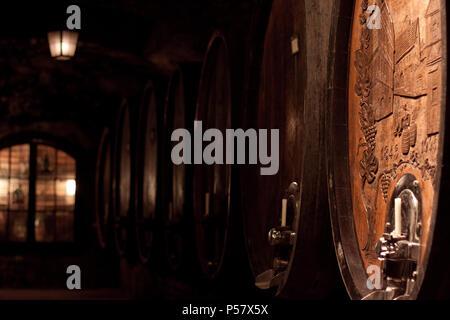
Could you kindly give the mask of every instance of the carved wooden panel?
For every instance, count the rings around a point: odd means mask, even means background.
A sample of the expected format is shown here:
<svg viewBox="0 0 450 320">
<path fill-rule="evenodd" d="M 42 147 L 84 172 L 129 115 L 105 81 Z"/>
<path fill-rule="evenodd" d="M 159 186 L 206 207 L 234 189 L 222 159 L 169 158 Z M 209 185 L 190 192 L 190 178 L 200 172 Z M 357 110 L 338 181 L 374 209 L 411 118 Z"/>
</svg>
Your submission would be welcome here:
<svg viewBox="0 0 450 320">
<path fill-rule="evenodd" d="M 356 0 L 351 42 L 351 61 L 349 73 L 349 162 L 350 166 L 353 210 L 355 225 L 362 257 L 366 265 L 379 264 L 375 251 L 375 246 L 384 229 L 389 202 L 394 186 L 401 176 L 407 173 L 413 173 L 419 180 L 423 198 L 423 228 L 422 245 L 426 245 L 432 211 L 438 154 L 441 109 L 443 108 L 441 96 L 442 83 L 441 24 L 441 9 L 439 0 L 370 0 Z M 373 3 L 380 9 L 371 15 L 367 10 Z M 379 29 L 375 29 L 366 21 L 377 21 L 373 19 L 379 19 Z"/>
</svg>

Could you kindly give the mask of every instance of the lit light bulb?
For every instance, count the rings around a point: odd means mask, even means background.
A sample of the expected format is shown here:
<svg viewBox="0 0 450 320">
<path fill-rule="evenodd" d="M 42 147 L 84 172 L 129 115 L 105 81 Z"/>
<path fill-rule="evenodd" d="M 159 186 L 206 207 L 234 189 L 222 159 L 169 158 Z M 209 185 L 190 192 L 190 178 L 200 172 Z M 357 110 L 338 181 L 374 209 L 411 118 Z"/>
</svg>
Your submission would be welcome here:
<svg viewBox="0 0 450 320">
<path fill-rule="evenodd" d="M 63 41 L 61 45 L 61 50 L 63 54 L 63 55 L 67 55 L 67 54 L 69 50 L 69 45 L 68 43 Z"/>
<path fill-rule="evenodd" d="M 70 196 L 71 196 L 75 195 L 76 191 L 76 181 L 72 179 L 70 179 L 66 181 L 66 194 Z"/>
</svg>

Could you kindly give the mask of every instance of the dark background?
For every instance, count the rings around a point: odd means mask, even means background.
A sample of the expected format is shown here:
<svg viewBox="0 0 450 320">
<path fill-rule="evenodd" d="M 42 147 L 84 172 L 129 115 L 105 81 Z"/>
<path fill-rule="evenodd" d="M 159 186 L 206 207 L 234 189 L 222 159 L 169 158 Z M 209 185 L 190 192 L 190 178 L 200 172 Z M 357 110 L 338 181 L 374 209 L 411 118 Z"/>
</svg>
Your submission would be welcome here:
<svg viewBox="0 0 450 320">
<path fill-rule="evenodd" d="M 0 142 L 6 144 L 28 137 L 40 137 L 49 138 L 70 149 L 75 150 L 78 176 L 76 245 L 67 246 L 48 246 L 43 249 L 25 245 L 18 247 L 6 243 L 0 244 L 0 287 L 4 289 L 66 289 L 66 267 L 71 264 L 80 265 L 82 272 L 82 285 L 84 289 L 122 288 L 131 296 L 166 295 L 170 297 L 209 294 L 209 290 L 201 291 L 197 284 L 156 276 L 143 266 L 132 265 L 99 248 L 95 227 L 94 192 L 97 149 L 103 128 L 111 125 L 123 97 L 139 98 L 147 81 L 156 78 L 166 81 L 179 62 L 201 62 L 211 34 L 215 29 L 230 30 L 237 29 L 246 30 L 250 21 L 252 1 L 174 1 L 126 1 L 9 1 L 0 3 Z M 47 36 L 48 31 L 66 29 L 66 7 L 76 3 L 81 9 L 81 28 L 75 57 L 69 61 L 57 61 L 50 57 Z M 2 297 L 15 297 L 6 290 Z M 106 294 L 122 296 L 122 292 L 111 292 Z M 18 293 L 17 298 L 27 297 Z"/>
<path fill-rule="evenodd" d="M 211 34 L 219 29 L 231 37 L 245 56 L 255 5 L 271 1 L 243 0 L 205 0 L 175 1 L 137 0 L 99 1 L 10 1 L 0 4 L 0 144 L 32 136 L 49 138 L 75 151 L 77 162 L 77 224 L 75 245 L 40 248 L 23 246 L 17 248 L 5 243 L 0 246 L 0 298 L 120 298 L 202 299 L 214 297 L 267 299 L 274 292 L 262 293 L 254 289 L 249 267 L 243 256 L 236 253 L 236 272 L 227 274 L 221 281 L 209 282 L 196 275 L 180 277 L 155 271 L 138 263 L 131 263 L 99 247 L 96 233 L 94 197 L 97 150 L 103 129 L 112 125 L 123 98 L 127 97 L 135 109 L 148 81 L 153 79 L 165 84 L 179 63 L 202 62 Z M 48 46 L 47 31 L 66 29 L 66 7 L 76 3 L 81 9 L 81 28 L 75 57 L 68 61 L 58 61 L 51 58 Z M 83 293 L 77 296 L 66 290 L 66 267 L 74 263 L 81 267 Z M 341 282 L 330 298 L 341 300 L 348 298 Z"/>
</svg>

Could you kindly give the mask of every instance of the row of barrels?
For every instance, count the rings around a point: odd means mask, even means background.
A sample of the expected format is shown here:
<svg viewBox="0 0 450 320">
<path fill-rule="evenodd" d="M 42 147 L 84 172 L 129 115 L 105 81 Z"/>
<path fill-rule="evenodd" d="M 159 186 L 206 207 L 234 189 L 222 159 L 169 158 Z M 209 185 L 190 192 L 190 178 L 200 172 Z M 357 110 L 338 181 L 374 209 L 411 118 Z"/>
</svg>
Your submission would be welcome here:
<svg viewBox="0 0 450 320">
<path fill-rule="evenodd" d="M 97 158 L 96 191 L 97 230 L 100 247 L 114 250 L 119 256 L 128 258 L 133 262 L 139 261 L 144 264 L 148 263 L 155 246 L 163 243 L 166 257 L 166 265 L 176 271 L 186 251 L 183 247 L 186 243 L 181 228 L 186 228 L 186 218 L 192 210 L 192 202 L 188 195 L 192 190 L 193 171 L 188 166 L 172 166 L 169 149 L 171 129 L 176 126 L 183 128 L 192 124 L 195 107 L 195 96 L 196 88 L 192 88 L 191 84 L 198 83 L 198 65 L 192 64 L 176 70 L 170 80 L 167 98 L 163 96 L 162 81 L 151 81 L 145 86 L 141 100 L 123 99 L 112 126 L 104 129 L 99 146 Z M 166 241 L 157 241 L 159 236 L 164 237 Z"/>
<path fill-rule="evenodd" d="M 169 269 L 176 270 L 195 255 L 201 272 L 207 279 L 215 279 L 222 271 L 230 240 L 242 230 L 247 255 L 256 287 L 275 290 L 276 294 L 291 298 L 327 297 L 341 276 L 351 299 L 405 299 L 449 297 L 449 217 L 445 211 L 449 204 L 446 195 L 450 181 L 447 166 L 449 147 L 446 138 L 447 8 L 445 1 L 374 1 L 381 27 L 371 27 L 372 15 L 367 0 L 343 1 L 273 0 L 257 2 L 246 47 L 237 45 L 234 39 L 219 33 L 212 36 L 202 65 L 180 66 L 172 76 L 164 100 L 152 84 L 147 86 L 138 111 L 123 101 L 114 129 L 106 129 L 101 141 L 97 170 L 97 200 L 98 230 L 101 246 L 114 242 L 119 254 L 133 253 L 144 263 L 151 262 L 156 234 L 163 232 L 164 255 Z M 192 132 L 194 120 L 202 121 L 205 128 L 279 129 L 279 169 L 276 175 L 260 175 L 260 166 L 219 164 L 207 165 L 174 165 L 171 160 L 171 134 L 174 129 L 185 128 Z M 240 221 L 239 230 L 230 227 L 237 216 Z M 335 275 L 338 264 L 341 275 Z"/>
</svg>

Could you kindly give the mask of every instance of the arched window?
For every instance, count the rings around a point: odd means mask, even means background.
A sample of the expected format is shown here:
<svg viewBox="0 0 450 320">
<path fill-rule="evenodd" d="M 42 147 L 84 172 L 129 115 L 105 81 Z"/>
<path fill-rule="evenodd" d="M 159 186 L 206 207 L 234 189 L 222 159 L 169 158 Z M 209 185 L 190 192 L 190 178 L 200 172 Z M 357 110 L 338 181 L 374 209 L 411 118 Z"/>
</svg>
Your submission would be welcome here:
<svg viewBox="0 0 450 320">
<path fill-rule="evenodd" d="M 65 152 L 46 144 L 31 142 L 24 144 L 14 145 L 0 149 L 0 242 L 38 242 L 42 243 L 59 242 L 74 242 L 74 222 L 76 179 L 76 162 L 74 158 Z"/>
</svg>

